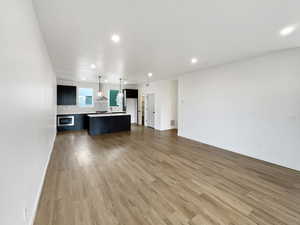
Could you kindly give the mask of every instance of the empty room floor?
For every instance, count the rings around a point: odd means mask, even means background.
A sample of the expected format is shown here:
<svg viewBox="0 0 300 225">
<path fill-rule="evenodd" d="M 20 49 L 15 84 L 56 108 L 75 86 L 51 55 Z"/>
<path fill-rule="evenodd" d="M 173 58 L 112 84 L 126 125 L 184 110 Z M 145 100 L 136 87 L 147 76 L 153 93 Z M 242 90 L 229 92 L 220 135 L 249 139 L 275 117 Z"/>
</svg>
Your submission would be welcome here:
<svg viewBox="0 0 300 225">
<path fill-rule="evenodd" d="M 110 134 L 94 137 L 89 136 L 86 131 L 59 133 L 57 137 L 45 181 L 36 218 L 35 225 L 256 225 L 300 225 L 300 172 L 285 168 L 179 137 L 174 130 L 161 132 L 146 128 L 136 126 L 129 132 Z"/>
</svg>

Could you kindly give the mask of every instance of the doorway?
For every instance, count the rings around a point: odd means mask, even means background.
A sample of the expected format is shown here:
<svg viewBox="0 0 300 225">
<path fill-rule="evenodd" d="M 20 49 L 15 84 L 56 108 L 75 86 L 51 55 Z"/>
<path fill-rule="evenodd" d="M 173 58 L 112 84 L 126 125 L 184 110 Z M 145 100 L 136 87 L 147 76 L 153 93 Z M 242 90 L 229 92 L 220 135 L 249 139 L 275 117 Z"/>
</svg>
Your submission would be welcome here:
<svg viewBox="0 0 300 225">
<path fill-rule="evenodd" d="M 130 114 L 131 116 L 131 122 L 132 124 L 136 124 L 137 122 L 137 115 L 138 99 L 136 98 L 127 98 L 126 101 L 126 112 Z"/>
<path fill-rule="evenodd" d="M 142 95 L 141 100 L 142 100 L 141 105 L 142 109 L 141 107 L 141 125 L 144 126 L 145 126 L 145 97 L 146 96 Z"/>
<path fill-rule="evenodd" d="M 146 99 L 146 126 L 153 128 L 155 128 L 155 94 L 147 94 Z"/>
</svg>

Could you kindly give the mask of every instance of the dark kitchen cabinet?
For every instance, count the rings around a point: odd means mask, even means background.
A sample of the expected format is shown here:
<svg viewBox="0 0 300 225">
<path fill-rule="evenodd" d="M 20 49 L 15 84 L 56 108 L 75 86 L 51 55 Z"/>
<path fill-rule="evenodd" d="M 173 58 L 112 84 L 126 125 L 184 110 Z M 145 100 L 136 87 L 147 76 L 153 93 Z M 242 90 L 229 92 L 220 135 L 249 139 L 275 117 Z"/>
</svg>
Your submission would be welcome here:
<svg viewBox="0 0 300 225">
<path fill-rule="evenodd" d="M 131 129 L 131 116 L 129 115 L 122 115 L 118 116 L 106 116 L 100 117 L 102 116 L 96 117 L 89 117 L 88 133 L 91 135 L 97 135 L 101 134 L 117 132 L 124 131 L 130 131 Z"/>
<path fill-rule="evenodd" d="M 76 86 L 69 86 L 61 85 L 57 85 L 57 105 L 76 105 Z"/>
<path fill-rule="evenodd" d="M 123 91 L 127 94 L 125 94 L 126 98 L 138 98 L 138 90 L 136 89 L 126 89 Z"/>
<path fill-rule="evenodd" d="M 62 116 L 74 116 L 74 125 L 72 126 L 57 126 L 57 131 L 68 131 L 83 130 L 88 128 L 88 114 L 70 114 L 68 115 L 57 115 L 57 117 Z"/>
</svg>

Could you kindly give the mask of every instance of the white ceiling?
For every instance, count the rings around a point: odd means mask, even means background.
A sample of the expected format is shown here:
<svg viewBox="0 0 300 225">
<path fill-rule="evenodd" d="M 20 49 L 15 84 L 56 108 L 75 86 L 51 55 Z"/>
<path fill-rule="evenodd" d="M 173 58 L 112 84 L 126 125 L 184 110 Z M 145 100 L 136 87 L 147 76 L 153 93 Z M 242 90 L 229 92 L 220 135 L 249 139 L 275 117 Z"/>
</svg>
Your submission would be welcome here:
<svg viewBox="0 0 300 225">
<path fill-rule="evenodd" d="M 151 80 L 174 78 L 183 73 L 226 62 L 255 55 L 263 54 L 270 51 L 300 46 L 300 27 L 293 35 L 286 37 L 279 36 L 280 29 L 288 25 L 300 23 L 300 1 L 294 0 L 152 0 L 34 0 L 35 5 L 57 77 L 75 80 L 86 79 L 90 81 L 97 81 L 97 72 L 101 72 L 110 82 L 117 81 L 120 75 L 125 76 L 129 83 L 142 82 L 146 80 L 148 71 L 153 73 Z M 119 34 L 121 38 L 120 43 L 116 44 L 111 41 L 111 36 L 115 33 Z M 193 57 L 197 57 L 199 61 L 196 65 L 191 65 L 189 60 Z M 97 69 L 93 70 L 89 67 L 93 63 L 97 65 Z"/>
</svg>

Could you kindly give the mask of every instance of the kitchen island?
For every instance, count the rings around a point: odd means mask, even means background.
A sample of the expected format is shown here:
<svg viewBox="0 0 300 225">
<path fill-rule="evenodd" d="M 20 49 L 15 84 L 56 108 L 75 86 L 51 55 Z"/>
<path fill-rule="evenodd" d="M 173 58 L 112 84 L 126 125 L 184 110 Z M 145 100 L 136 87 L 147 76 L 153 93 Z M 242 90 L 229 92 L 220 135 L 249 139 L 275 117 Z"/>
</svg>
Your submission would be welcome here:
<svg viewBox="0 0 300 225">
<path fill-rule="evenodd" d="M 131 118 L 130 114 L 122 113 L 105 113 L 103 114 L 88 114 L 88 133 L 91 135 L 98 135 L 102 134 L 109 133 L 124 131 L 130 131 L 131 127 Z"/>
</svg>

